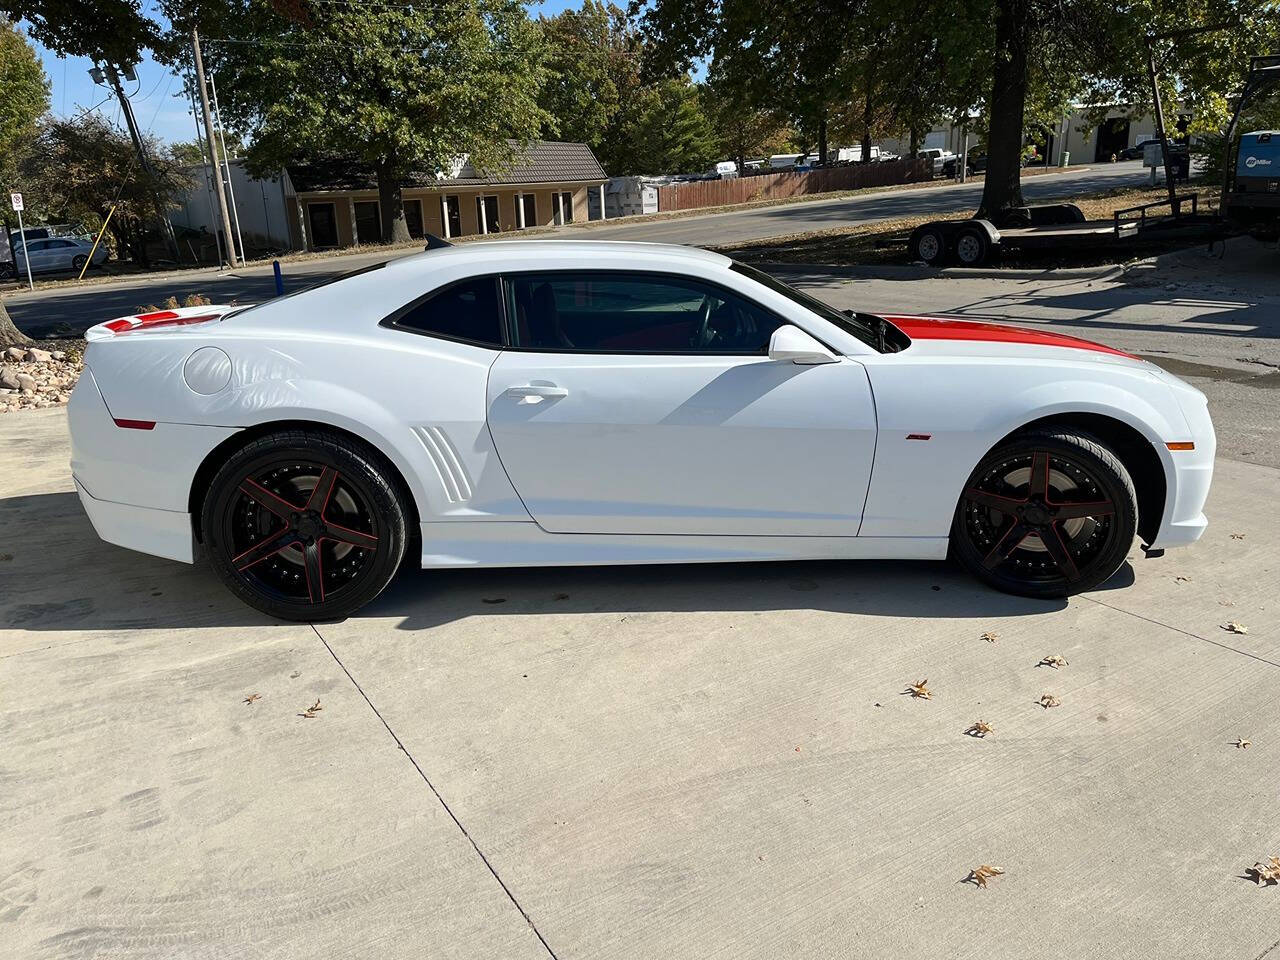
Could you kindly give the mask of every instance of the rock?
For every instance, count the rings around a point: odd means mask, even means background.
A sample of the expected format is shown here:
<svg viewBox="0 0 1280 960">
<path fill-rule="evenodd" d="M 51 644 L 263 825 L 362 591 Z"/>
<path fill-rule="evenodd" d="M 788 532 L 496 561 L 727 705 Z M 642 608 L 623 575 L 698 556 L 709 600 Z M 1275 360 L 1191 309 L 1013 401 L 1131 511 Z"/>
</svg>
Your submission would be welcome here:
<svg viewBox="0 0 1280 960">
<path fill-rule="evenodd" d="M 53 351 L 51 355 L 54 360 L 59 361 L 64 361 L 67 355 L 66 355 L 65 351 Z"/>
<path fill-rule="evenodd" d="M 14 346 L 4 349 L 3 358 L 10 360 L 21 361 L 25 359 L 26 351 L 22 348 Z"/>
<path fill-rule="evenodd" d="M 26 352 L 26 360 L 33 362 L 40 362 L 42 363 L 49 362 L 54 358 L 50 352 L 36 348 L 29 348 Z"/>
<path fill-rule="evenodd" d="M 27 374 L 19 373 L 16 377 L 19 388 L 23 394 L 34 394 L 36 389 L 36 382 L 34 378 Z"/>
<path fill-rule="evenodd" d="M 12 390 L 17 390 L 20 386 L 16 372 L 10 366 L 4 366 L 0 368 L 0 387 Z"/>
</svg>

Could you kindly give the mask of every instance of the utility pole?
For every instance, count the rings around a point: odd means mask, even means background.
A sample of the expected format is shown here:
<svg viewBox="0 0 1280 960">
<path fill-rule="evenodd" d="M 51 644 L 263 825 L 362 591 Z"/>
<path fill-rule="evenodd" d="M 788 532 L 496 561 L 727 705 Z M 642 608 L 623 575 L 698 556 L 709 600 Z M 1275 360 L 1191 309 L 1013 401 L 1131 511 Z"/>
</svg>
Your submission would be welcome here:
<svg viewBox="0 0 1280 960">
<path fill-rule="evenodd" d="M 216 77 L 211 73 L 209 77 L 211 91 L 214 116 L 221 141 L 223 166 L 225 171 L 229 203 L 242 261 L 244 257 L 244 247 L 234 190 L 232 169 L 230 163 L 225 138 L 225 128 L 222 123 L 216 87 Z"/>
<path fill-rule="evenodd" d="M 237 259 L 228 209 L 222 179 L 213 126 L 202 58 L 197 30 L 192 29 L 192 42 L 196 78 L 207 142 L 209 146 L 215 190 L 226 246 L 227 260 L 233 268 L 237 263 Z"/>
<path fill-rule="evenodd" d="M 204 157 L 206 150 L 204 135 L 200 120 L 200 111 L 196 99 L 194 73 L 189 91 L 191 106 L 191 113 L 196 131 L 196 142 Z M 217 217 L 217 208 L 212 187 L 210 170 L 206 169 L 201 173 L 205 184 L 209 214 L 211 219 Z M 216 242 L 216 227 L 215 230 L 215 253 L 218 259 L 219 269 L 224 265 L 224 256 L 222 247 Z"/>
<path fill-rule="evenodd" d="M 155 179 L 155 170 L 150 160 L 128 96 L 124 92 L 115 64 L 107 63 L 103 71 L 121 106 L 122 112 L 141 167 L 150 178 Z M 162 203 L 157 198 L 156 210 L 168 250 L 177 261 L 180 257 L 173 228 Z M 128 67 L 125 75 L 129 75 Z"/>
</svg>

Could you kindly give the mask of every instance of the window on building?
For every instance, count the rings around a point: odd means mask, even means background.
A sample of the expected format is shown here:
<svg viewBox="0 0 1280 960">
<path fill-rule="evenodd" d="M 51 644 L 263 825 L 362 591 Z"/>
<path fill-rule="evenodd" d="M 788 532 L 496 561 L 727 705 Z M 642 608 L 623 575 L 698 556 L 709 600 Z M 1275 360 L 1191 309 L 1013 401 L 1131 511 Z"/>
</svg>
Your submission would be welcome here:
<svg viewBox="0 0 1280 960">
<path fill-rule="evenodd" d="M 460 215 L 460 201 L 458 196 L 451 195 L 444 198 L 444 203 L 446 222 L 446 237 L 457 237 L 463 234 Z"/>
<path fill-rule="evenodd" d="M 384 324 L 428 335 L 498 347 L 502 343 L 498 288 L 499 280 L 493 276 L 468 279 L 437 290 L 405 306 L 384 320 Z"/>
<path fill-rule="evenodd" d="M 658 353 L 765 354 L 772 332 L 786 322 L 762 307 L 730 291 L 702 281 L 667 275 L 597 271 L 513 275 L 508 282 L 508 313 L 514 320 L 513 345 L 530 349 L 631 353 Z"/>
<path fill-rule="evenodd" d="M 481 233 L 501 233 L 499 214 L 499 206 L 498 197 L 493 195 L 481 195 L 477 198 L 477 214 Z"/>
<path fill-rule="evenodd" d="M 524 193 L 519 196 L 519 201 L 521 205 L 523 218 L 522 224 L 525 228 L 538 226 L 536 203 L 536 198 L 534 194 L 528 193 Z"/>
</svg>

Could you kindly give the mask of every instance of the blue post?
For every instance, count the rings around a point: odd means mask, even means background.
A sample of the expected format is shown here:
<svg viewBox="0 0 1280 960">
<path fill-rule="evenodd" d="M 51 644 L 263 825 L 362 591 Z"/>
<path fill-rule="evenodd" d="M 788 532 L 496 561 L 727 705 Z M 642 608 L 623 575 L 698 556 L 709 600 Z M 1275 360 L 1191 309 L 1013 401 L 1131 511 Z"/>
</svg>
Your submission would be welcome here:
<svg viewBox="0 0 1280 960">
<path fill-rule="evenodd" d="M 276 296 L 283 296 L 284 292 L 284 287 L 282 273 L 279 260 L 273 260 L 273 269 L 276 292 Z"/>
</svg>

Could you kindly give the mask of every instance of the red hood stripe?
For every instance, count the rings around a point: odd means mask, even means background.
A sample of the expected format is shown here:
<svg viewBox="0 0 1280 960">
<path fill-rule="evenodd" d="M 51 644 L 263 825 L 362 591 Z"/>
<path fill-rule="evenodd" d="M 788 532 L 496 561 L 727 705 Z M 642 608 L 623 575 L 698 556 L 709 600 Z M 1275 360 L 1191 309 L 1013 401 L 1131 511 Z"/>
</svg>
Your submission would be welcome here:
<svg viewBox="0 0 1280 960">
<path fill-rule="evenodd" d="M 1012 343 L 1080 349 L 1127 357 L 1131 355 L 1111 347 L 1082 339 L 1052 332 L 990 323 L 917 316 L 886 315 L 885 318 L 913 339 L 933 339 Z"/>
</svg>

